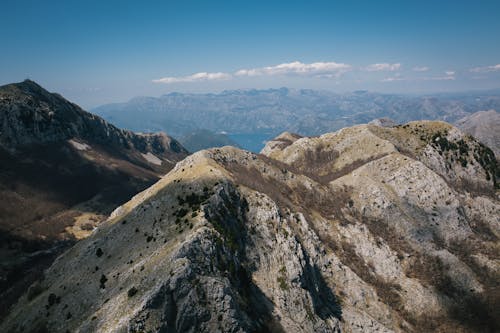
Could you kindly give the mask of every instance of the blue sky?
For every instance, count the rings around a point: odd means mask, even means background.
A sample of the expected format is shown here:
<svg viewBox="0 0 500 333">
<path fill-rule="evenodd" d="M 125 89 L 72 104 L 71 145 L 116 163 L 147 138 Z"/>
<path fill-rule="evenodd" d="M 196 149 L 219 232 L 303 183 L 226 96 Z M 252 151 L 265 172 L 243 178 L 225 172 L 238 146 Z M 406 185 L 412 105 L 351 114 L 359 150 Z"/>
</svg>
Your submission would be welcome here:
<svg viewBox="0 0 500 333">
<path fill-rule="evenodd" d="M 136 1 L 86 0 L 42 1 L 2 0 L 0 14 L 0 84 L 19 81 L 28 77 L 88 108 L 109 102 L 124 101 L 139 95 L 156 96 L 173 91 L 194 92 L 215 92 L 227 89 L 282 87 L 324 89 L 342 92 L 361 89 L 385 92 L 410 93 L 454 91 L 500 88 L 500 1 L 291 1 Z"/>
</svg>

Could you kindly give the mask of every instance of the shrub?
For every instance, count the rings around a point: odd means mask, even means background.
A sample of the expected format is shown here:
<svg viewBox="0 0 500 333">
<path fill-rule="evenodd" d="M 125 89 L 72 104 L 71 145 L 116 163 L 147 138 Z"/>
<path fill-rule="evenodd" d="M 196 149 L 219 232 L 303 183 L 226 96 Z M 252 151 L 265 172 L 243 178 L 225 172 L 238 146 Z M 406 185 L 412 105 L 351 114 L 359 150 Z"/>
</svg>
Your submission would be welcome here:
<svg viewBox="0 0 500 333">
<path fill-rule="evenodd" d="M 106 276 L 103 274 L 102 273 L 100 280 L 100 287 L 101 289 L 105 289 L 105 284 L 108 280 Z"/>
<path fill-rule="evenodd" d="M 282 276 L 278 276 L 277 278 L 277 282 L 278 282 L 281 289 L 284 290 L 288 290 L 288 285 L 285 279 L 286 278 Z"/>
<path fill-rule="evenodd" d="M 133 287 L 129 289 L 127 293 L 128 297 L 133 297 L 138 291 L 138 289 L 134 287 Z"/>
</svg>

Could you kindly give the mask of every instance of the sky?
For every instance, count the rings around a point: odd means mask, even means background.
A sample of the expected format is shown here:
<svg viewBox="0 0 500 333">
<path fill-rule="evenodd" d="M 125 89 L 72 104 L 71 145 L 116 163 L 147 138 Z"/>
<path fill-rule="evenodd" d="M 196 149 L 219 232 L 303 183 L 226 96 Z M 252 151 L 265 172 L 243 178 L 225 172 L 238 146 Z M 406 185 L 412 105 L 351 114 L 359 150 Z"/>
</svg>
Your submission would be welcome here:
<svg viewBox="0 0 500 333">
<path fill-rule="evenodd" d="M 234 89 L 261 89 L 282 87 L 320 89 L 341 92 L 364 90 L 392 93 L 430 93 L 500 88 L 500 1 L 475 0 L 363 1 L 351 0 L 309 1 L 236 1 L 180 1 L 48 0 L 44 1 L 0 0 L 0 85 L 30 78 L 51 91 L 58 92 L 87 109 L 106 103 L 125 101 L 135 96 L 157 96 L 171 92 L 217 92 Z"/>
</svg>

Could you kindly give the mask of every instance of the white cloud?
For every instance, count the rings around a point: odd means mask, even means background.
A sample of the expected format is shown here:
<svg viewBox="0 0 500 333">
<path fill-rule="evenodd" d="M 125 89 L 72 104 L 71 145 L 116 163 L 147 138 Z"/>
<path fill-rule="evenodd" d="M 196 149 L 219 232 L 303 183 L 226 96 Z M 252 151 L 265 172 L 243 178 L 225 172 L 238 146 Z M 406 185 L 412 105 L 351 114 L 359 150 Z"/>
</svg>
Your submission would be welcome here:
<svg viewBox="0 0 500 333">
<path fill-rule="evenodd" d="M 294 61 L 296 62 L 284 63 L 274 66 L 249 69 L 242 69 L 235 72 L 235 76 L 251 76 L 274 75 L 297 75 L 321 77 L 337 77 L 351 69 L 350 65 L 342 63 L 330 62 L 318 62 L 306 64 L 298 61 Z"/>
<path fill-rule="evenodd" d="M 381 80 L 381 82 L 389 82 L 402 81 L 406 81 L 406 79 L 402 77 L 401 78 L 401 73 L 394 73 L 396 74 L 391 77 L 388 77 Z"/>
<path fill-rule="evenodd" d="M 439 76 L 433 76 L 421 78 L 420 78 L 416 80 L 429 81 L 451 81 L 456 79 L 455 75 L 456 73 L 455 71 L 449 70 L 444 72 L 445 75 Z"/>
<path fill-rule="evenodd" d="M 392 64 L 388 63 L 375 63 L 377 64 L 372 64 L 366 67 L 365 70 L 368 71 L 395 71 L 400 69 L 401 65 L 400 63 L 396 63 Z"/>
<path fill-rule="evenodd" d="M 390 82 L 401 81 L 405 81 L 406 79 L 399 77 L 389 77 L 382 79 L 381 82 Z"/>
<path fill-rule="evenodd" d="M 430 70 L 430 68 L 426 66 L 418 67 L 419 66 L 415 67 L 412 70 L 416 72 L 426 72 Z"/>
<path fill-rule="evenodd" d="M 338 77 L 344 73 L 351 70 L 351 65 L 333 62 L 317 62 L 308 64 L 297 61 L 294 62 L 284 63 L 274 66 L 249 69 L 242 69 L 238 70 L 232 74 L 220 72 L 213 73 L 203 72 L 193 74 L 188 76 L 174 77 L 166 77 L 153 80 L 154 83 L 163 83 L 168 84 L 184 82 L 195 82 L 217 80 L 226 80 L 234 78 L 236 76 L 256 76 L 291 75 L 295 75 L 308 76 L 320 78 L 334 78 Z"/>
<path fill-rule="evenodd" d="M 212 73 L 204 72 L 200 72 L 188 76 L 176 77 L 166 77 L 158 79 L 153 80 L 154 83 L 163 83 L 168 84 L 184 82 L 198 82 L 202 81 L 223 80 L 229 80 L 232 76 L 227 73 L 218 72 Z"/>
<path fill-rule="evenodd" d="M 431 77 L 426 78 L 423 80 L 438 81 L 442 81 L 455 80 L 455 77 L 452 75 L 446 75 L 448 76 Z"/>
<path fill-rule="evenodd" d="M 492 72 L 496 71 L 500 71 L 500 64 L 498 64 L 496 65 L 489 66 L 483 67 L 477 67 L 470 69 L 471 72 L 480 73 Z"/>
</svg>

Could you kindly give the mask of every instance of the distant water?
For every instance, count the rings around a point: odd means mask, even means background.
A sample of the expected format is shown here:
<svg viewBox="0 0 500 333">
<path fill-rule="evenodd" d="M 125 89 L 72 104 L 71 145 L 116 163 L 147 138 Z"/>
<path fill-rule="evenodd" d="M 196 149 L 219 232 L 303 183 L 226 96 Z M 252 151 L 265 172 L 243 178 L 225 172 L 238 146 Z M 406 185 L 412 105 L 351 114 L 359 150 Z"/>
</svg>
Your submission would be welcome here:
<svg viewBox="0 0 500 333">
<path fill-rule="evenodd" d="M 227 134 L 229 138 L 236 142 L 239 146 L 246 150 L 253 151 L 251 152 L 259 153 L 261 149 L 265 146 L 265 142 L 275 137 L 275 135 L 269 133 L 265 134 L 261 133 L 246 133 L 244 134 Z"/>
</svg>

